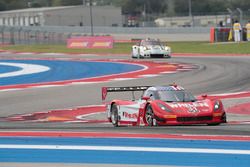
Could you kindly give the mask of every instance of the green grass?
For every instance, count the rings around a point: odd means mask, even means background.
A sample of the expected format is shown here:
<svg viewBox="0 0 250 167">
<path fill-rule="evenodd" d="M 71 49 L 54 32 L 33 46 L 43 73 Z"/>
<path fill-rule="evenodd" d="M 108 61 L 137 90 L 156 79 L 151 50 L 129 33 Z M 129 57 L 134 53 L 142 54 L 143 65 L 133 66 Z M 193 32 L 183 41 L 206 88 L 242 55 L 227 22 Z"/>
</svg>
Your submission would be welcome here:
<svg viewBox="0 0 250 167">
<path fill-rule="evenodd" d="M 176 42 L 172 43 L 169 43 L 174 53 L 204 53 L 223 54 L 250 54 L 250 42 L 234 43 L 213 43 L 213 44 L 206 42 Z"/>
<path fill-rule="evenodd" d="M 226 53 L 235 54 L 250 54 L 250 42 L 240 43 L 228 43 L 224 44 L 224 43 L 211 44 L 207 42 L 169 42 L 168 45 L 173 49 L 171 50 L 175 53 L 211 53 L 228 54 Z M 24 52 L 42 52 L 63 53 L 102 53 L 123 54 L 130 54 L 131 52 L 131 47 L 134 43 L 115 43 L 113 49 L 69 49 L 64 45 L 46 45 L 42 44 L 38 45 L 19 45 L 1 46 L 0 49 L 5 50 L 17 51 Z"/>
<path fill-rule="evenodd" d="M 35 45 L 17 45 L 1 46 L 0 49 L 13 51 L 28 52 L 42 52 L 61 53 L 112 53 L 116 54 L 123 53 L 130 53 L 132 44 L 130 43 L 119 43 L 115 44 L 113 49 L 70 49 L 65 46 L 67 45 L 49 45 L 45 44 Z"/>
</svg>

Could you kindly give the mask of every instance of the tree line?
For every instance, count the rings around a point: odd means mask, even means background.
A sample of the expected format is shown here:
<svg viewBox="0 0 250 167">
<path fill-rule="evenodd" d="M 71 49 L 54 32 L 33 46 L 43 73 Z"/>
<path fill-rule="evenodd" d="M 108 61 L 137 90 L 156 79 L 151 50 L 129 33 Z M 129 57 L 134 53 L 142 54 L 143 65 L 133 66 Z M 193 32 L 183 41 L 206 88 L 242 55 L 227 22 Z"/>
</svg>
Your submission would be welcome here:
<svg viewBox="0 0 250 167">
<path fill-rule="evenodd" d="M 133 15 L 138 14 L 156 14 L 179 15 L 189 15 L 189 1 L 191 2 L 192 8 L 191 7 L 193 15 L 198 14 L 223 13 L 227 12 L 227 9 L 235 10 L 237 8 L 250 12 L 250 0 L 191 0 L 91 0 L 96 5 L 113 5 L 118 6 L 122 8 L 122 14 L 129 14 Z M 62 6 L 81 5 L 84 3 L 88 4 L 90 0 L 0 0 L 0 11 L 19 9 L 28 8 L 43 7 Z"/>
</svg>

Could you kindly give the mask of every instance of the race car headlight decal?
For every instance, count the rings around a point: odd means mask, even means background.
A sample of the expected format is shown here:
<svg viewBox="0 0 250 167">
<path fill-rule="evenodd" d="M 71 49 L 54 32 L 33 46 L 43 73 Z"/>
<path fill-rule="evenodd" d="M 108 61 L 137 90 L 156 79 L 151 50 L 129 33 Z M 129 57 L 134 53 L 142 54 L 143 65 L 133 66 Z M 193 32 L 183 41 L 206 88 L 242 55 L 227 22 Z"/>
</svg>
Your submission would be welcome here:
<svg viewBox="0 0 250 167">
<path fill-rule="evenodd" d="M 143 50 L 148 50 L 150 49 L 146 47 L 142 47 L 145 49 Z"/>
<path fill-rule="evenodd" d="M 160 103 L 157 103 L 158 107 L 162 110 L 163 110 L 167 112 L 171 112 L 171 109 L 170 109 L 166 106 Z"/>
<path fill-rule="evenodd" d="M 220 107 L 220 102 L 218 101 L 216 101 L 214 105 L 214 111 L 217 111 Z"/>
</svg>

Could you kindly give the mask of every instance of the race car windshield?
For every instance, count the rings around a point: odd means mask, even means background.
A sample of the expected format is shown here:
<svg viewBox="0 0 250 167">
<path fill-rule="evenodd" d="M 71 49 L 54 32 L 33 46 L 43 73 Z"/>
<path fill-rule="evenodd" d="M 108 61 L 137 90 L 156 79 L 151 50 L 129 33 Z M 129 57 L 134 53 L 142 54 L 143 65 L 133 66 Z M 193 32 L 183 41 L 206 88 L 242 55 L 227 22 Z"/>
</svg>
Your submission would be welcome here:
<svg viewBox="0 0 250 167">
<path fill-rule="evenodd" d="M 144 46 L 149 46 L 147 45 L 151 46 L 156 45 L 160 45 L 161 46 L 162 45 L 161 42 L 157 41 L 143 41 L 142 44 Z"/>
<path fill-rule="evenodd" d="M 191 93 L 183 91 L 160 91 L 158 92 L 160 100 L 167 102 L 192 102 L 196 101 L 196 99 Z"/>
</svg>

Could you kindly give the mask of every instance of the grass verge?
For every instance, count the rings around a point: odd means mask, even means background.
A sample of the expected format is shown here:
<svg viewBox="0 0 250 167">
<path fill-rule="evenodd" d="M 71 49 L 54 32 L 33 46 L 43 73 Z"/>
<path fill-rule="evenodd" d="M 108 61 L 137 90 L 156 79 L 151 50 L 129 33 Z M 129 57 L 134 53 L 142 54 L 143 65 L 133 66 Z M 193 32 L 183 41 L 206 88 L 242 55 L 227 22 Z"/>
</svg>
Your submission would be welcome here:
<svg viewBox="0 0 250 167">
<path fill-rule="evenodd" d="M 200 53 L 223 54 L 250 54 L 250 42 L 234 43 L 219 43 L 211 44 L 207 42 L 169 42 L 168 45 L 173 49 L 171 50 L 175 53 Z M 63 53 L 89 53 L 98 54 L 102 53 L 107 54 L 130 54 L 131 52 L 131 47 L 134 43 L 115 43 L 113 49 L 70 49 L 65 46 L 67 45 L 47 45 L 43 44 L 35 45 L 36 44 L 28 45 L 17 45 L 1 46 L 0 49 L 5 50 L 23 52 L 40 52 Z"/>
</svg>

